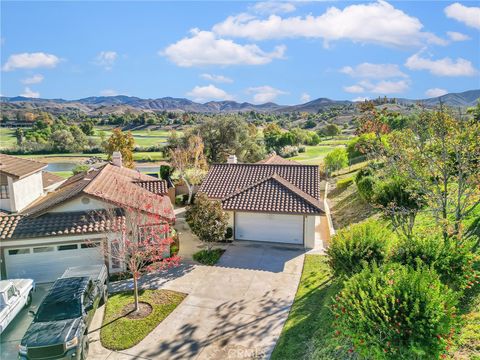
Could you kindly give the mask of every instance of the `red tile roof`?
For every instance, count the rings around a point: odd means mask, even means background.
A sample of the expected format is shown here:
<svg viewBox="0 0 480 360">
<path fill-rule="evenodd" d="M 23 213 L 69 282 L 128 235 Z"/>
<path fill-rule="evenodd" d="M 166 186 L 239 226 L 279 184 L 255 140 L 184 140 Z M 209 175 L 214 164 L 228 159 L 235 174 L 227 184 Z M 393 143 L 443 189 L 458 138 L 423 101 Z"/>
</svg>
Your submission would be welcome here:
<svg viewBox="0 0 480 360">
<path fill-rule="evenodd" d="M 18 178 L 22 178 L 29 175 L 39 171 L 47 167 L 47 164 L 37 161 L 4 154 L 0 154 L 0 172 L 13 177 Z"/>
<path fill-rule="evenodd" d="M 23 211 L 21 213 L 29 215 L 38 216 L 46 212 L 53 207 L 78 196 L 85 195 L 89 195 L 113 204 L 119 207 L 130 207 L 157 214 L 168 220 L 174 220 L 174 215 L 172 205 L 168 196 L 164 196 L 159 192 L 163 187 L 157 183 L 158 179 L 127 168 L 122 168 L 107 164 L 102 167 L 78 174 L 70 178 L 53 192 L 42 198 Z M 153 195 L 144 184 L 155 181 L 156 185 L 148 185 L 154 190 Z"/>
<path fill-rule="evenodd" d="M 25 217 L 20 215 L 0 216 L 0 239 L 7 240 L 49 236 L 75 235 L 95 233 L 102 233 L 109 230 L 112 224 L 110 218 L 100 212 L 94 212 L 90 213 L 84 212 L 72 212 L 68 213 L 52 213 L 46 214 L 40 217 Z M 116 220 L 118 225 L 124 221 L 124 217 L 120 212 Z"/>
<path fill-rule="evenodd" d="M 270 164 L 260 164 L 214 164 L 211 168 L 199 190 L 207 195 L 208 197 L 221 200 L 224 208 L 230 210 L 269 212 L 298 213 L 305 214 L 323 212 L 320 193 L 320 175 L 318 166 L 310 165 L 290 164 L 286 165 Z"/>
<path fill-rule="evenodd" d="M 301 165 L 301 164 L 292 160 L 289 160 L 282 157 L 276 154 L 271 154 L 266 158 L 257 162 L 257 164 L 268 164 L 287 165 Z"/>
<path fill-rule="evenodd" d="M 54 184 L 61 183 L 59 182 L 64 182 L 66 179 L 50 172 L 44 171 L 42 173 L 43 187 L 44 189 Z"/>
</svg>

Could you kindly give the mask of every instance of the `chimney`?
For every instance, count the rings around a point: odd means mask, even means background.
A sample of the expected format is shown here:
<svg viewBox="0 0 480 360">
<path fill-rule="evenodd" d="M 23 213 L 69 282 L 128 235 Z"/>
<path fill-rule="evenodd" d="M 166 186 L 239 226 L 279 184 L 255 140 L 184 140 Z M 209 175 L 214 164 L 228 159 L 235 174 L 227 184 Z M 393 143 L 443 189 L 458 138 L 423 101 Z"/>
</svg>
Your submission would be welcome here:
<svg viewBox="0 0 480 360">
<path fill-rule="evenodd" d="M 237 164 L 237 159 L 236 155 L 229 155 L 227 161 L 228 164 Z"/>
<path fill-rule="evenodd" d="M 122 168 L 122 156 L 120 152 L 118 151 L 114 151 L 112 155 L 112 164 L 115 166 Z"/>
</svg>

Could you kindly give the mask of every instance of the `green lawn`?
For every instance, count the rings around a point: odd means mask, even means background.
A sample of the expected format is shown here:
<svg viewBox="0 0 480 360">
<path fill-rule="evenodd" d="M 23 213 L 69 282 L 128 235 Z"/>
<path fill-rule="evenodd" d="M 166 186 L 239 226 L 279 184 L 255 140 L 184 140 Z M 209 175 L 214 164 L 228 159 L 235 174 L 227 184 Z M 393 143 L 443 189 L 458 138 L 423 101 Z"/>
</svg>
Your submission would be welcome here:
<svg viewBox="0 0 480 360">
<path fill-rule="evenodd" d="M 164 144 L 168 139 L 170 131 L 166 130 L 131 130 L 132 134 L 135 140 L 135 145 L 145 147 L 156 145 Z M 100 132 L 103 132 L 108 139 L 111 134 L 113 127 L 110 126 L 106 127 L 95 127 L 95 135 L 90 137 L 100 141 Z"/>
<path fill-rule="evenodd" d="M 153 307 L 153 311 L 147 316 L 141 319 L 130 319 L 122 315 L 124 307 L 133 301 L 133 292 L 125 292 L 114 294 L 110 296 L 106 305 L 105 313 L 100 335 L 101 342 L 104 347 L 114 350 L 121 350 L 129 348 L 137 344 L 143 339 L 181 303 L 187 294 L 166 290 L 145 290 L 140 292 L 140 301 L 148 303 Z"/>
<path fill-rule="evenodd" d="M 15 133 L 15 129 L 4 128 L 0 128 L 0 148 L 7 148 L 12 147 L 16 145 L 16 138 L 14 134 Z"/>
<path fill-rule="evenodd" d="M 270 359 L 274 360 L 297 359 L 348 359 L 348 354 L 336 348 L 336 342 L 332 325 L 334 318 L 330 308 L 332 298 L 340 289 L 339 285 L 331 280 L 330 270 L 325 256 L 317 255 L 306 255 L 302 275 L 293 304 L 279 340 Z"/>
<path fill-rule="evenodd" d="M 73 174 L 73 172 L 71 171 L 59 171 L 57 172 L 51 172 L 54 174 L 64 178 L 68 178 L 72 176 Z"/>
<path fill-rule="evenodd" d="M 299 155 L 291 158 L 290 159 L 301 163 L 307 165 L 317 165 L 321 164 L 326 155 L 336 147 L 332 146 L 326 146 L 319 145 L 315 146 L 306 146 L 306 152 L 302 153 L 299 153 Z"/>
</svg>

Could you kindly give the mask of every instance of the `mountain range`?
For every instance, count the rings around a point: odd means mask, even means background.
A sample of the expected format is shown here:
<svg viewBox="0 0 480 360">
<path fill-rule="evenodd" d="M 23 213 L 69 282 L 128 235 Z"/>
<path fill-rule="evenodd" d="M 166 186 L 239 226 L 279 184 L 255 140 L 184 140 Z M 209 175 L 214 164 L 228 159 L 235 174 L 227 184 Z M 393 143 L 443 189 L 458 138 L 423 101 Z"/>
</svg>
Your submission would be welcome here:
<svg viewBox="0 0 480 360">
<path fill-rule="evenodd" d="M 234 101 L 212 101 L 204 103 L 195 102 L 188 99 L 167 97 L 152 99 L 145 99 L 129 96 L 120 95 L 114 96 L 89 97 L 76 100 L 29 98 L 19 96 L 15 97 L 0 97 L 2 111 L 22 110 L 27 111 L 39 110 L 57 113 L 63 113 L 71 111 L 78 111 L 88 114 L 99 114 L 148 111 L 179 111 L 203 113 L 223 113 L 246 112 L 250 111 L 283 113 L 300 112 L 316 113 L 320 110 L 334 106 L 353 105 L 354 102 L 346 100 L 333 100 L 326 98 L 320 98 L 303 104 L 293 105 L 281 105 L 270 102 L 263 104 L 253 104 L 246 102 L 241 103 Z M 441 103 L 453 107 L 467 107 L 474 106 L 480 97 L 480 89 L 456 93 L 450 93 L 437 97 L 425 99 L 409 99 L 397 98 L 397 104 L 406 105 L 421 103 L 428 107 L 436 106 Z"/>
</svg>

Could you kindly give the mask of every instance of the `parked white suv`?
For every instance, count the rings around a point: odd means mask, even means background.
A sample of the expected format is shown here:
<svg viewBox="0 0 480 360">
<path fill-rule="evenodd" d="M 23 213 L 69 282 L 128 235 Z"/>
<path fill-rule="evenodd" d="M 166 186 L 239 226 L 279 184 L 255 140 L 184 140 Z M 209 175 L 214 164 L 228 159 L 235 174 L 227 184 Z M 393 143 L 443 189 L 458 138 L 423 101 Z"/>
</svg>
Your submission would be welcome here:
<svg viewBox="0 0 480 360">
<path fill-rule="evenodd" d="M 7 326 L 24 307 L 28 307 L 32 301 L 32 294 L 35 289 L 35 282 L 31 279 L 12 279 L 10 280 L 6 280 L 0 281 L 0 334 L 4 331 Z"/>
</svg>

